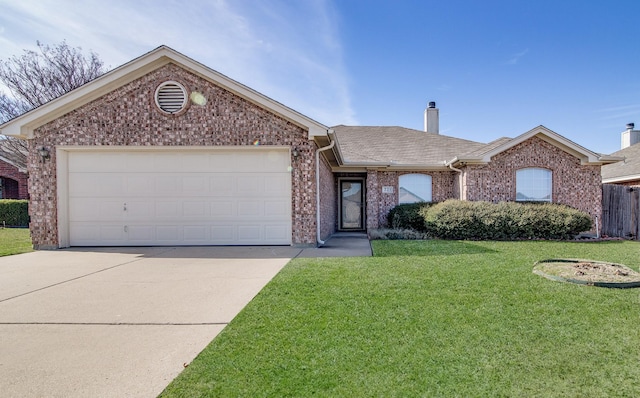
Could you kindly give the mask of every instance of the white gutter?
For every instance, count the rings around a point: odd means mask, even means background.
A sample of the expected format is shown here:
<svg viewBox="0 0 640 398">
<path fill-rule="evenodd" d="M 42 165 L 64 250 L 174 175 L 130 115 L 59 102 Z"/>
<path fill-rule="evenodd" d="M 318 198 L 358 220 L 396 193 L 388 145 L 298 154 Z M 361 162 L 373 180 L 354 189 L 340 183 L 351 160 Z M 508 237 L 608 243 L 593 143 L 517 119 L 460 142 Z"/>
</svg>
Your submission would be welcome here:
<svg viewBox="0 0 640 398">
<path fill-rule="evenodd" d="M 328 146 L 323 147 L 316 150 L 316 217 L 317 229 L 316 236 L 318 245 L 324 245 L 325 241 L 321 240 L 320 236 L 321 232 L 320 219 L 321 221 L 320 208 L 320 175 L 319 171 L 320 157 L 320 152 L 328 150 L 335 146 L 335 140 L 331 140 L 329 134 L 328 137 L 331 142 Z"/>
</svg>

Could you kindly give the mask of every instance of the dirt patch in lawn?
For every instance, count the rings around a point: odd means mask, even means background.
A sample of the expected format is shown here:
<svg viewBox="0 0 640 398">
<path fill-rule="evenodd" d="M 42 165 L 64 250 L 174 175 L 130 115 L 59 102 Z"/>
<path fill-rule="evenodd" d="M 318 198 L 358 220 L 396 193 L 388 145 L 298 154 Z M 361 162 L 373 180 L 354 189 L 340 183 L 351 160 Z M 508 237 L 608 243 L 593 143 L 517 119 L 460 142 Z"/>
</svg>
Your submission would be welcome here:
<svg viewBox="0 0 640 398">
<path fill-rule="evenodd" d="M 534 265 L 533 272 L 550 279 L 574 283 L 605 287 L 623 288 L 640 287 L 640 274 L 625 265 L 591 260 L 573 259 L 551 259 L 538 262 Z"/>
</svg>

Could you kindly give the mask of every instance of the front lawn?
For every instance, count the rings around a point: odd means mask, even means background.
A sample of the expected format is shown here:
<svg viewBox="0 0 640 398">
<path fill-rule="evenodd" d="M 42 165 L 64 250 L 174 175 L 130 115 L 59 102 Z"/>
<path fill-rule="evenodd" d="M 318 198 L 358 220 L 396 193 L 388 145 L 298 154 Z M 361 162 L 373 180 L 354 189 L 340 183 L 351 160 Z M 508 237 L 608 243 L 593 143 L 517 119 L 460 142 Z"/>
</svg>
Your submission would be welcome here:
<svg viewBox="0 0 640 398">
<path fill-rule="evenodd" d="M 375 258 L 294 259 L 223 331 L 161 395 L 168 397 L 299 397 L 314 396 L 445 397 L 526 396 L 549 397 L 625 397 L 640 396 L 640 349 L 638 329 L 640 322 L 639 289 L 617 290 L 554 282 L 531 273 L 534 261 L 550 258 L 584 258 L 625 264 L 636 270 L 640 264 L 640 242 L 569 243 L 562 242 L 373 241 Z"/>
<path fill-rule="evenodd" d="M 29 228 L 0 228 L 0 256 L 4 256 L 29 252 L 33 250 Z"/>
</svg>

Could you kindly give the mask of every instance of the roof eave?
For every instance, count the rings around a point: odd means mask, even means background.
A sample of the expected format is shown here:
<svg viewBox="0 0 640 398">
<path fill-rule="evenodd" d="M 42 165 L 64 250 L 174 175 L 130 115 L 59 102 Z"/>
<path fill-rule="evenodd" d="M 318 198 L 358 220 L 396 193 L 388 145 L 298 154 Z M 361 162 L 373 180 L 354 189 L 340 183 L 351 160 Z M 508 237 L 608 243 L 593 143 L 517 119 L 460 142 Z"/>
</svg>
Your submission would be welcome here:
<svg viewBox="0 0 640 398">
<path fill-rule="evenodd" d="M 616 183 L 625 182 L 629 181 L 640 180 L 640 174 L 635 174 L 633 175 L 629 175 L 616 177 L 606 178 L 602 178 L 602 182 L 603 184 L 608 183 Z"/>
</svg>

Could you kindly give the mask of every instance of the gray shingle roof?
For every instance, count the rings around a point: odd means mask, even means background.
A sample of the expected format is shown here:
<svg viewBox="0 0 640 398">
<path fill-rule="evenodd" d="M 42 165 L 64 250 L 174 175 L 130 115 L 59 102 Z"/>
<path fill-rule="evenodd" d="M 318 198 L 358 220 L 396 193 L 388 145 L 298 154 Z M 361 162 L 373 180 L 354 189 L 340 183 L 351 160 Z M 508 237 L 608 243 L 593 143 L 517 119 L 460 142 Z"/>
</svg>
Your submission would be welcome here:
<svg viewBox="0 0 640 398">
<path fill-rule="evenodd" d="M 620 178 L 629 177 L 640 175 L 640 143 L 628 147 L 613 153 L 610 155 L 613 156 L 624 157 L 626 160 L 615 163 L 606 165 L 601 168 L 602 179 Z"/>
<path fill-rule="evenodd" d="M 332 128 L 336 136 L 342 158 L 345 165 L 363 165 L 375 163 L 399 165 L 433 167 L 443 167 L 445 162 L 463 154 L 470 152 L 480 151 L 488 146 L 487 144 L 396 126 L 349 126 L 339 125 Z"/>
</svg>

